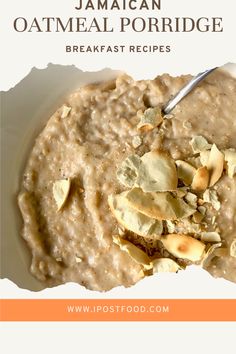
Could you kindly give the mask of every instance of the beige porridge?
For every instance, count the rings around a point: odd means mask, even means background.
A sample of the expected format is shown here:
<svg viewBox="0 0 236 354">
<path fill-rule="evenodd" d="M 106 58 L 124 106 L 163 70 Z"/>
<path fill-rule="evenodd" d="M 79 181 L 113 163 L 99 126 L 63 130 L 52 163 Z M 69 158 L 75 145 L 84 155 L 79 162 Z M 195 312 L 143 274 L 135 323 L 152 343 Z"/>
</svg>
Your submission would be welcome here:
<svg viewBox="0 0 236 354">
<path fill-rule="evenodd" d="M 236 118 L 236 80 L 218 69 L 207 78 L 173 110 L 171 116 L 162 118 L 160 108 L 192 77 L 184 76 L 175 78 L 165 74 L 153 80 L 134 81 L 128 76 L 119 77 L 116 81 L 82 88 L 70 95 L 65 103 L 49 120 L 45 128 L 36 140 L 26 166 L 18 200 L 24 223 L 22 234 L 32 253 L 31 273 L 49 287 L 70 281 L 78 283 L 92 290 L 105 291 L 120 285 L 131 286 L 144 277 L 163 271 L 180 271 L 190 264 L 200 264 L 215 277 L 221 277 L 236 282 L 236 188 L 235 180 Z"/>
</svg>

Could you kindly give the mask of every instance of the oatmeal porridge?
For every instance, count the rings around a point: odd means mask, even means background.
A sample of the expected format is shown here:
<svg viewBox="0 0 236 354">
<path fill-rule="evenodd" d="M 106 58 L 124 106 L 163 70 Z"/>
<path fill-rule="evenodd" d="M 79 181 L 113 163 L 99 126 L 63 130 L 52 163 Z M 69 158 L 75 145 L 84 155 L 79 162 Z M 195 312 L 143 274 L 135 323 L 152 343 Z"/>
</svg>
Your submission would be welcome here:
<svg viewBox="0 0 236 354">
<path fill-rule="evenodd" d="M 120 285 L 129 287 L 145 277 L 161 271 L 181 271 L 191 264 L 199 264 L 216 277 L 222 277 L 236 283 L 236 185 L 235 181 L 236 163 L 236 80 L 220 70 L 216 70 L 193 91 L 167 116 L 162 117 L 162 108 L 170 98 L 178 92 L 182 86 L 190 80 L 191 76 L 172 77 L 165 73 L 153 80 L 135 81 L 128 76 L 124 75 L 111 82 L 83 87 L 68 97 L 64 105 L 57 110 L 36 140 L 27 162 L 18 201 L 24 222 L 22 234 L 32 253 L 31 273 L 49 287 L 68 282 L 76 282 L 91 290 L 106 291 Z"/>
</svg>

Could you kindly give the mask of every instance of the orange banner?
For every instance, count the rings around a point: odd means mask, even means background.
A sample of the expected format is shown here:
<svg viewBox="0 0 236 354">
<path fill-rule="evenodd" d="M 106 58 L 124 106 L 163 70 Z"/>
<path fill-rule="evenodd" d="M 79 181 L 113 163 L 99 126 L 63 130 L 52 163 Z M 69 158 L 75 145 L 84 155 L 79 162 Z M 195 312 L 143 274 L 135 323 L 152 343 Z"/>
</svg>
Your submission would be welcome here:
<svg viewBox="0 0 236 354">
<path fill-rule="evenodd" d="M 5 299 L 0 300 L 1 308 L 0 317 L 1 321 L 236 321 L 236 299 L 165 299 L 76 299 Z"/>
</svg>

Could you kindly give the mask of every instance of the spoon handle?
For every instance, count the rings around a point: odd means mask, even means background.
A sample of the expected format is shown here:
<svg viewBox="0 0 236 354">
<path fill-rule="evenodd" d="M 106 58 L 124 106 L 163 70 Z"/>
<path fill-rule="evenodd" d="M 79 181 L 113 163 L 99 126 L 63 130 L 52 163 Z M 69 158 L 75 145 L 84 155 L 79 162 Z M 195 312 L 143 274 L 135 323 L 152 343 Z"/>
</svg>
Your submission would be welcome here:
<svg viewBox="0 0 236 354">
<path fill-rule="evenodd" d="M 164 114 L 169 114 L 180 101 L 196 86 L 197 86 L 200 81 L 201 81 L 208 75 L 218 67 L 216 67 L 211 69 L 210 69 L 198 74 L 189 82 L 164 106 L 163 111 Z"/>
</svg>

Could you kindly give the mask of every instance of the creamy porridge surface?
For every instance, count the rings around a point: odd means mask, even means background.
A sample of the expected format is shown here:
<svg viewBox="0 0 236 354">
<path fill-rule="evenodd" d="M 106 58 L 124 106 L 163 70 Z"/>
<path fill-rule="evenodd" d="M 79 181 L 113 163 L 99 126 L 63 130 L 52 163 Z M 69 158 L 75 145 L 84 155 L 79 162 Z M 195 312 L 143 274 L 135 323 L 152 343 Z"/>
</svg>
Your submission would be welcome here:
<svg viewBox="0 0 236 354">
<path fill-rule="evenodd" d="M 48 286 L 52 286 L 70 281 L 78 283 L 91 290 L 106 291 L 118 285 L 132 286 L 143 277 L 142 267 L 128 253 L 121 250 L 112 240 L 112 235 L 118 235 L 118 224 L 108 206 L 108 195 L 121 192 L 126 189 L 117 181 L 116 170 L 126 157 L 134 153 L 140 156 L 152 150 L 159 149 L 166 150 L 176 160 L 183 160 L 193 155 L 189 142 L 195 136 L 204 136 L 210 144 L 216 143 L 219 149 L 236 148 L 236 80 L 218 70 L 207 78 L 175 108 L 171 119 L 165 119 L 162 125 L 146 133 L 137 132 L 138 111 L 164 104 L 192 77 L 184 76 L 175 78 L 165 74 L 153 80 L 134 81 L 128 76 L 119 77 L 116 81 L 98 85 L 87 86 L 70 95 L 64 105 L 72 108 L 63 118 L 63 107 L 59 108 L 49 120 L 45 128 L 36 140 L 25 169 L 21 190 L 18 200 L 24 222 L 22 235 L 27 242 L 32 252 L 31 273 Z M 225 253 L 213 255 L 204 267 L 214 276 L 221 277 L 236 282 L 236 258 L 230 256 L 227 251 L 236 236 L 236 179 L 223 175 L 217 184 L 217 191 L 221 205 L 220 212 L 212 211 L 218 224 Z M 69 195 L 62 209 L 58 212 L 52 190 L 55 181 L 69 178 L 71 182 Z M 159 254 L 158 243 L 154 245 L 131 232 L 126 232 L 124 236 L 150 255 Z M 134 139 L 136 135 L 140 137 L 140 145 L 134 148 Z"/>
</svg>

